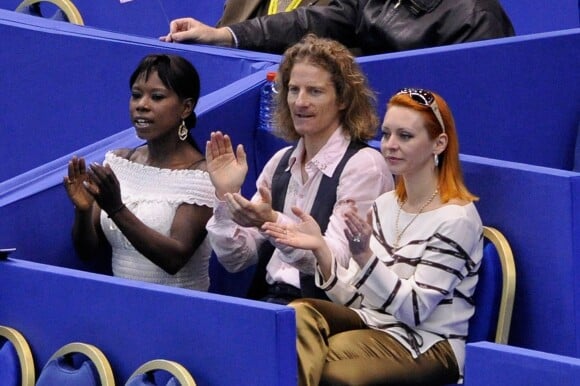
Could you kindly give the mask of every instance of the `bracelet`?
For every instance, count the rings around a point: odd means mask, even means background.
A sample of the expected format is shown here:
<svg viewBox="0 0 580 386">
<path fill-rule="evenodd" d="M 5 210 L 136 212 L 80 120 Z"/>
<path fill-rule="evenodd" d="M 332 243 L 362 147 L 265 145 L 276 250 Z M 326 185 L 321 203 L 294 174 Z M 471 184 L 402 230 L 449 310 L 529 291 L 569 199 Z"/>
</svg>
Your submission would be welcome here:
<svg viewBox="0 0 580 386">
<path fill-rule="evenodd" d="M 123 204 L 117 208 L 116 209 L 111 211 L 108 213 L 108 217 L 111 218 L 117 213 L 121 211 L 122 209 L 126 208 L 125 204 Z"/>
</svg>

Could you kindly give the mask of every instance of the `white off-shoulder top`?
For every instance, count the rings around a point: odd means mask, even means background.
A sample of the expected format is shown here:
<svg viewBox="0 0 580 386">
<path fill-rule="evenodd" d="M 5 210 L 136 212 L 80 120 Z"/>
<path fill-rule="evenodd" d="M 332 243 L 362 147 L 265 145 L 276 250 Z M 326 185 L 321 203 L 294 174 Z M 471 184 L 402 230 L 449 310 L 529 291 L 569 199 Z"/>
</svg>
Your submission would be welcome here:
<svg viewBox="0 0 580 386">
<path fill-rule="evenodd" d="M 120 184 L 123 203 L 138 218 L 149 227 L 168 236 L 177 208 L 184 203 L 213 207 L 215 192 L 208 173 L 200 170 L 183 170 L 162 169 L 136 163 L 108 152 L 105 157 L 104 165 L 109 165 L 114 172 Z M 103 231 L 112 248 L 112 269 L 115 276 L 148 282 L 205 291 L 209 288 L 208 268 L 211 249 L 207 238 L 202 242 L 186 265 L 174 275 L 170 275 L 153 263 L 134 248 L 103 210 L 100 220 Z"/>
</svg>

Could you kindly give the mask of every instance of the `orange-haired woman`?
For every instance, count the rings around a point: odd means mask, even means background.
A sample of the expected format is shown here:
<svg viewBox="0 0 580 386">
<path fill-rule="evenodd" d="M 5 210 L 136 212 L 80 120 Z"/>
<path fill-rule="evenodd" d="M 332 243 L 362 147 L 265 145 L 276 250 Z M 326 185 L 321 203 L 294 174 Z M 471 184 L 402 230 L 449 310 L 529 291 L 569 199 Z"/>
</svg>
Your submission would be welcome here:
<svg viewBox="0 0 580 386">
<path fill-rule="evenodd" d="M 378 197 L 364 221 L 354 209 L 345 213 L 346 233 L 352 255 L 347 269 L 337 264 L 310 217 L 298 208 L 292 209 L 303 221 L 297 226 L 282 226 L 268 222 L 264 228 L 278 243 L 312 250 L 317 260 L 316 284 L 323 289 L 333 302 L 303 299 L 291 303 L 297 314 L 299 377 L 300 385 L 337 384 L 376 385 L 441 385 L 458 381 L 462 377 L 468 322 L 474 311 L 472 299 L 482 256 L 482 223 L 473 202 L 477 199 L 464 185 L 459 162 L 458 141 L 453 118 L 445 101 L 435 93 L 420 89 L 402 89 L 390 99 L 382 128 L 381 151 L 392 173 L 398 176 L 396 189 Z"/>
</svg>

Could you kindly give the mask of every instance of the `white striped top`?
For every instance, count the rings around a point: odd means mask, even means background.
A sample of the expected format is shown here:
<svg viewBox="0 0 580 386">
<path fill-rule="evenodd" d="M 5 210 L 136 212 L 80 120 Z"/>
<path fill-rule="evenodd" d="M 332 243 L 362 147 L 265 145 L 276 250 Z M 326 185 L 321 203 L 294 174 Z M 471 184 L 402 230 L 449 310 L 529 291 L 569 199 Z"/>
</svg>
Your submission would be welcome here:
<svg viewBox="0 0 580 386">
<path fill-rule="evenodd" d="M 456 356 L 459 368 L 462 374 L 465 358 L 465 341 L 468 331 L 468 320 L 474 314 L 473 296 L 478 277 L 477 273 L 482 259 L 483 229 L 480 217 L 473 202 L 464 206 L 450 204 L 434 210 L 422 213 L 403 234 L 398 249 L 393 248 L 396 235 L 395 222 L 398 205 L 395 193 L 391 191 L 380 196 L 373 205 L 373 235 L 369 245 L 375 255 L 362 268 L 351 258 L 348 269 L 334 263 L 332 275 L 324 284 L 321 276 L 317 274 L 317 284 L 324 289 L 332 300 L 353 308 L 369 327 L 385 331 L 402 343 L 415 357 L 426 351 L 434 344 L 444 339 L 448 339 Z M 401 211 L 400 216 L 401 229 L 412 220 L 415 214 Z"/>
</svg>

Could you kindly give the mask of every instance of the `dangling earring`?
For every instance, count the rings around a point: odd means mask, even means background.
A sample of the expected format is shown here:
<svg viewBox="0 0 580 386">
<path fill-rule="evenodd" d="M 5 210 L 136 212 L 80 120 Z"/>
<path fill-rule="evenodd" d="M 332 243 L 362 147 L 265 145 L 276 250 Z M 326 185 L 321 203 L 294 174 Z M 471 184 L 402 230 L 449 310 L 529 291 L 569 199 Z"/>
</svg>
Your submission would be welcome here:
<svg viewBox="0 0 580 386">
<path fill-rule="evenodd" d="M 434 154 L 434 162 L 435 168 L 437 168 L 439 164 L 439 159 L 437 154 Z"/>
<path fill-rule="evenodd" d="M 184 120 L 183 119 L 178 129 L 178 136 L 181 141 L 185 141 L 187 139 L 188 135 L 188 130 L 187 128 Z"/>
</svg>

